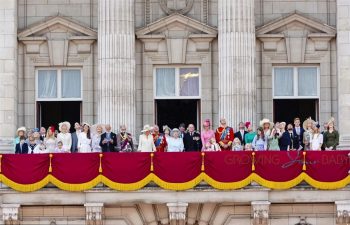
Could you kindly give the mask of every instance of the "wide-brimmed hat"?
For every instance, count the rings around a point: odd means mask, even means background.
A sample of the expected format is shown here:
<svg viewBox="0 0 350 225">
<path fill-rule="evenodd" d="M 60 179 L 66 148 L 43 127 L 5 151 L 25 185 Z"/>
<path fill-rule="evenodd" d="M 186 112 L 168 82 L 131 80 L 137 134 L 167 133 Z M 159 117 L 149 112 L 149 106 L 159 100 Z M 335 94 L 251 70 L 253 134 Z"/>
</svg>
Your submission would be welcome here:
<svg viewBox="0 0 350 225">
<path fill-rule="evenodd" d="M 83 124 L 83 128 L 86 124 L 88 127 L 92 127 L 91 126 L 89 123 L 85 122 Z"/>
<path fill-rule="evenodd" d="M 265 125 L 263 124 L 269 123 L 270 124 L 270 128 L 274 126 L 274 123 L 269 120 L 270 119 L 265 118 L 264 119 L 260 121 L 260 127 L 263 127 Z"/>
<path fill-rule="evenodd" d="M 171 130 L 171 135 L 172 137 L 175 132 L 180 133 L 180 130 L 177 128 L 175 128 Z"/>
<path fill-rule="evenodd" d="M 333 123 L 334 125 L 335 121 L 334 117 L 330 117 L 332 118 L 328 121 L 327 125 L 328 127 L 330 123 Z"/>
<path fill-rule="evenodd" d="M 143 133 L 149 131 L 150 131 L 154 128 L 149 125 L 145 125 L 143 128 L 143 130 L 141 132 Z"/>
<path fill-rule="evenodd" d="M 65 125 L 66 125 L 67 129 L 68 132 L 70 130 L 71 124 L 69 122 L 65 121 L 60 123 L 59 124 L 59 131 L 62 132 L 62 126 Z"/>
<path fill-rule="evenodd" d="M 95 124 L 91 126 L 91 130 L 90 128 L 92 134 L 97 134 L 97 127 L 100 126 L 101 126 L 102 130 L 102 134 L 105 130 L 105 125 L 99 124 Z"/>
<path fill-rule="evenodd" d="M 25 127 L 22 127 L 18 128 L 16 132 L 18 136 L 18 134 L 20 131 L 26 132 L 26 128 Z"/>
<path fill-rule="evenodd" d="M 303 122 L 303 126 L 304 130 L 307 130 L 307 125 L 310 121 L 311 122 L 313 126 L 315 123 L 316 122 L 312 119 L 311 118 L 310 116 L 309 118 L 308 118 Z"/>
<path fill-rule="evenodd" d="M 167 129 L 170 133 L 171 132 L 171 128 L 169 126 L 165 125 L 163 127 L 163 131 L 164 133 Z"/>
</svg>

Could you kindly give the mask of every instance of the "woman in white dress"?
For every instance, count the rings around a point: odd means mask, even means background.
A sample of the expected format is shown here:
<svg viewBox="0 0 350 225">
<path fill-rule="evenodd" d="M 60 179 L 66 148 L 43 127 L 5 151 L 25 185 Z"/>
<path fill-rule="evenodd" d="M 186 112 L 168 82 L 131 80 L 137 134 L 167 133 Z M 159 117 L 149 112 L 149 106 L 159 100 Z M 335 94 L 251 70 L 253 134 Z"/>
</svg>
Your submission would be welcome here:
<svg viewBox="0 0 350 225">
<path fill-rule="evenodd" d="M 311 150 L 311 144 L 314 131 L 314 127 L 315 121 L 310 118 L 309 118 L 303 122 L 303 127 L 305 131 L 303 135 L 303 141 L 305 148 L 304 146 L 304 150 Z"/>
<path fill-rule="evenodd" d="M 313 131 L 314 129 L 313 135 L 312 133 L 311 144 L 311 150 L 317 150 L 315 151 L 319 150 L 320 152 L 321 148 L 322 144 L 323 146 L 323 135 L 319 133 L 321 132 L 319 130 L 320 126 L 319 124 L 315 125 Z"/>
<path fill-rule="evenodd" d="M 90 131 L 90 125 L 86 123 L 84 123 L 83 126 L 83 133 L 82 131 L 79 135 L 78 142 L 78 152 L 81 153 L 87 153 L 92 151 L 91 146 L 92 143 Z"/>
<path fill-rule="evenodd" d="M 143 152 L 152 152 L 156 151 L 156 146 L 155 148 L 153 136 L 151 133 L 152 127 L 148 126 L 150 125 L 145 125 L 143 130 L 141 131 L 142 133 L 139 138 L 139 140 L 138 151 Z"/>
<path fill-rule="evenodd" d="M 96 124 L 96 130 L 97 131 L 93 132 L 92 139 L 92 151 L 95 152 L 101 152 L 102 150 L 101 145 L 100 147 L 101 136 L 103 132 L 103 128 L 102 125 L 98 124 L 97 126 Z"/>
<path fill-rule="evenodd" d="M 47 131 L 45 139 L 44 138 L 44 143 L 48 152 L 51 153 L 53 153 L 55 150 L 57 142 L 55 137 L 54 134 L 54 129 L 53 127 L 49 127 Z"/>
<path fill-rule="evenodd" d="M 72 142 L 72 138 L 70 133 L 69 132 L 71 126 L 69 122 L 66 121 L 59 124 L 59 129 L 60 133 L 57 136 L 57 142 L 60 141 L 64 144 L 63 145 L 64 149 L 71 149 Z"/>
<path fill-rule="evenodd" d="M 183 152 L 184 148 L 184 145 L 183 140 L 184 139 L 180 138 L 180 131 L 176 128 L 175 127 L 172 131 L 172 136 L 169 138 L 167 140 L 168 147 L 167 152 Z"/>
</svg>

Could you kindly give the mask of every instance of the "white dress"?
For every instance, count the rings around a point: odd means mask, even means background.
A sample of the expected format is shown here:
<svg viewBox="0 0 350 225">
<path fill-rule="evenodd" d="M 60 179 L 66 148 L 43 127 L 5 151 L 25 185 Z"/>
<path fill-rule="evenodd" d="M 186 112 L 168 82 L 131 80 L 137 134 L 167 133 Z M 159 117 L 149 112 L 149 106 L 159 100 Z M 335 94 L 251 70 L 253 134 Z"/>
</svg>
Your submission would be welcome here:
<svg viewBox="0 0 350 225">
<path fill-rule="evenodd" d="M 93 134 L 92 141 L 92 151 L 95 152 L 101 152 L 102 150 L 100 145 L 101 135 L 97 134 L 95 134 L 94 136 Z"/>
<path fill-rule="evenodd" d="M 166 139 L 168 140 L 167 141 L 168 147 L 167 152 L 183 152 L 184 148 L 184 145 L 182 137 L 181 139 L 180 137 L 175 139 L 176 138 L 170 137 Z"/>
<path fill-rule="evenodd" d="M 56 145 L 56 139 L 54 138 L 45 138 L 44 142 L 47 150 L 49 151 L 47 152 L 53 153 L 55 151 Z"/>
<path fill-rule="evenodd" d="M 321 134 L 313 134 L 311 138 L 311 150 L 321 150 L 320 146 L 323 144 L 323 135 Z"/>
<path fill-rule="evenodd" d="M 139 138 L 139 142 L 138 151 L 145 152 L 151 152 L 156 151 L 156 149 L 154 143 L 153 135 L 149 134 L 147 137 L 145 134 L 141 134 Z"/>
<path fill-rule="evenodd" d="M 71 134 L 69 133 L 62 133 L 62 132 L 58 134 L 57 137 L 57 142 L 61 141 L 63 143 L 63 147 L 66 149 L 71 149 L 72 141 Z"/>
<path fill-rule="evenodd" d="M 87 153 L 92 151 L 91 147 L 92 141 L 92 140 L 87 138 L 87 136 L 85 132 L 83 132 L 79 134 L 78 143 L 78 152 L 83 153 Z"/>
</svg>

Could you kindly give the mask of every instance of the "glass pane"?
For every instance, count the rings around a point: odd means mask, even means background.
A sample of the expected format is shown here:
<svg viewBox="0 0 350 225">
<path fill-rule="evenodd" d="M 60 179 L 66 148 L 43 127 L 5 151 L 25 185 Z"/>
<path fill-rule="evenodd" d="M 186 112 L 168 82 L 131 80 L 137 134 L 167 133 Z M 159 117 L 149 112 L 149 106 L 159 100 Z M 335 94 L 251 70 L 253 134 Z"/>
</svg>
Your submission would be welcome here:
<svg viewBox="0 0 350 225">
<path fill-rule="evenodd" d="M 307 68 L 298 68 L 298 95 L 301 96 L 317 96 L 317 85 L 317 68 L 315 67 L 311 67 Z"/>
<path fill-rule="evenodd" d="M 197 68 L 180 68 L 180 96 L 199 96 L 199 69 Z"/>
<path fill-rule="evenodd" d="M 274 71 L 275 71 L 274 80 L 274 96 L 292 96 L 294 95 L 293 86 L 293 68 L 275 68 Z"/>
<path fill-rule="evenodd" d="M 175 68 L 157 68 L 156 71 L 156 96 L 161 97 L 171 96 L 175 96 Z"/>
<path fill-rule="evenodd" d="M 62 93 L 62 98 L 81 98 L 81 75 L 80 70 L 62 70 L 62 85 L 61 89 Z"/>
<path fill-rule="evenodd" d="M 41 98 L 57 98 L 57 71 L 55 70 L 39 70 L 38 73 L 38 97 Z"/>
</svg>

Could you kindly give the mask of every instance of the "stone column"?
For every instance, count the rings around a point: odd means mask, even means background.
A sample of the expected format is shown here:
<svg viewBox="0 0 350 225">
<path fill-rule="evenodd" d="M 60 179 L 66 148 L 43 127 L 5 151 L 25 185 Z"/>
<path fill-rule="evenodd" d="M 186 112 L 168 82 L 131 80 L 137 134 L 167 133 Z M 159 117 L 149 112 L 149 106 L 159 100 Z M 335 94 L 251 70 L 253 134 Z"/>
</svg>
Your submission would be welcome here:
<svg viewBox="0 0 350 225">
<path fill-rule="evenodd" d="M 3 0 L 0 4 L 0 76 L 0 152 L 13 152 L 13 143 L 17 125 L 17 0 Z"/>
<path fill-rule="evenodd" d="M 338 85 L 338 115 L 339 121 L 336 122 L 339 127 L 340 137 L 340 144 L 339 148 L 346 149 L 350 149 L 350 87 L 350 23 L 349 25 L 350 17 L 350 1 L 346 0 L 336 0 L 337 8 L 337 61 Z"/>
<path fill-rule="evenodd" d="M 102 225 L 103 217 L 102 219 L 103 213 L 103 208 L 104 204 L 102 203 L 87 203 L 85 204 L 84 204 L 86 211 L 86 225 Z"/>
<path fill-rule="evenodd" d="M 113 129 L 118 129 L 120 124 L 125 124 L 132 134 L 135 130 L 135 119 L 136 115 L 135 98 L 135 48 L 134 15 L 134 0 L 100 0 L 98 8 L 99 12 L 98 21 L 98 54 L 99 74 L 98 91 L 99 95 L 98 100 L 98 114 L 97 118 L 99 123 L 110 123 Z"/>
<path fill-rule="evenodd" d="M 18 218 L 20 206 L 19 204 L 3 204 L 1 205 L 2 211 L 2 219 L 5 225 L 15 225 L 19 224 L 19 216 Z"/>
<path fill-rule="evenodd" d="M 339 225 L 348 225 L 350 222 L 350 200 L 345 200 L 343 201 L 337 201 L 335 202 L 336 208 L 336 224 Z"/>
<path fill-rule="evenodd" d="M 169 212 L 169 217 L 170 225 L 177 225 L 186 224 L 186 215 L 187 211 L 188 203 L 167 203 L 167 205 Z"/>
<path fill-rule="evenodd" d="M 228 123 L 235 128 L 241 120 L 243 122 L 250 120 L 254 123 L 256 118 L 256 90 L 255 67 L 255 43 L 256 39 L 255 35 L 254 10 L 254 0 L 218 0 L 218 19 L 219 71 L 219 116 L 226 118 Z"/>
<path fill-rule="evenodd" d="M 253 225 L 268 225 L 269 223 L 269 208 L 271 203 L 268 201 L 254 201 L 252 202 L 251 202 L 253 218 Z"/>
</svg>

